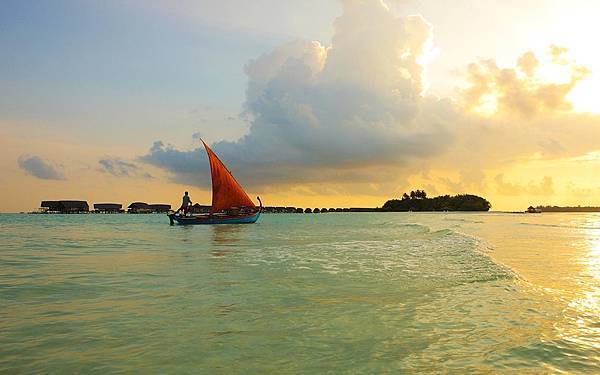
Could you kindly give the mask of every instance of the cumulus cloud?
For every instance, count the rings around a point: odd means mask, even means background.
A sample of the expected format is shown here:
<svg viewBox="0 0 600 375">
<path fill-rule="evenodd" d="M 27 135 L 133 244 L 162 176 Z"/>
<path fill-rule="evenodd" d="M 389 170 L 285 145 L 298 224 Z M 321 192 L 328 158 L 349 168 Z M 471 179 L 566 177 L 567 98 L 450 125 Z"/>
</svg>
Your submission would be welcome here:
<svg viewBox="0 0 600 375">
<path fill-rule="evenodd" d="M 245 64 L 248 83 L 242 118 L 249 120 L 249 131 L 237 141 L 221 141 L 210 145 L 244 185 L 265 188 L 286 185 L 291 189 L 315 185 L 322 192 L 328 190 L 321 183 L 333 182 L 338 191 L 360 188 L 361 193 L 387 194 L 410 177 L 428 170 L 449 172 L 431 179 L 455 191 L 478 190 L 486 188 L 486 170 L 520 162 L 536 155 L 541 158 L 554 158 L 580 155 L 598 148 L 597 141 L 600 137 L 600 117 L 592 115 L 572 113 L 567 94 L 588 74 L 587 70 L 569 58 L 566 48 L 551 46 L 546 57 L 530 51 L 520 56 L 514 66 L 502 67 L 493 58 L 476 62 L 466 67 L 466 88 L 457 93 L 457 100 L 436 98 L 425 93 L 425 65 L 432 52 L 432 26 L 420 16 L 396 17 L 380 0 L 344 2 L 343 14 L 335 20 L 332 42 L 327 46 L 315 41 L 295 41 L 284 44 Z M 140 160 L 170 172 L 174 181 L 205 187 L 209 187 L 208 166 L 203 147 L 184 151 L 158 140 Z M 492 180 L 498 191 L 511 195 L 518 191 L 533 194 L 552 191 L 552 179 L 528 186 L 512 185 L 501 177 Z"/>
<path fill-rule="evenodd" d="M 153 178 L 149 173 L 145 172 L 137 165 L 131 162 L 126 161 L 119 158 L 110 157 L 106 157 L 98 161 L 100 166 L 99 170 L 102 172 L 108 173 L 114 176 L 121 177 L 136 177 Z"/>
<path fill-rule="evenodd" d="M 65 180 L 65 177 L 53 166 L 49 163 L 40 158 L 39 156 L 24 155 L 18 158 L 18 166 L 28 174 L 41 179 L 50 180 Z"/>
<path fill-rule="evenodd" d="M 517 62 L 517 68 L 500 68 L 493 59 L 484 60 L 468 65 L 467 78 L 469 86 L 463 93 L 464 103 L 467 109 L 486 114 L 515 115 L 530 118 L 541 113 L 564 111 L 572 109 L 571 103 L 567 100 L 567 96 L 581 79 L 585 78 L 589 73 L 586 68 L 568 60 L 566 56 L 567 49 L 552 45 L 550 49 L 551 63 L 555 65 L 552 70 L 554 77 L 544 77 L 537 74 L 540 67 L 540 62 L 532 51 L 527 52 L 520 57 Z M 547 81 L 552 78 L 556 81 Z"/>
<path fill-rule="evenodd" d="M 516 66 L 498 66 L 494 60 L 485 60 L 469 65 L 466 70 L 467 86 L 457 103 L 458 118 L 455 129 L 460 135 L 441 159 L 432 162 L 440 168 L 459 169 L 468 166 L 473 170 L 497 169 L 525 162 L 534 158 L 539 161 L 579 156 L 598 149 L 597 140 L 600 136 L 600 115 L 572 112 L 568 95 L 578 82 L 587 75 L 587 70 L 570 59 L 565 48 L 550 46 L 549 59 L 539 59 L 531 52 L 527 52 L 517 59 Z M 509 184 L 499 183 L 496 177 L 497 190 L 507 192 L 515 189 Z M 556 62 L 559 56 L 564 62 Z M 555 79 L 563 79 L 558 84 Z M 527 192 L 534 194 L 534 189 Z M 528 189 L 517 189 L 524 192 Z"/>
<path fill-rule="evenodd" d="M 424 96 L 423 62 L 431 51 L 432 27 L 420 16 L 395 17 L 381 1 L 346 2 L 343 14 L 335 22 L 331 47 L 312 41 L 296 41 L 285 44 L 249 62 L 244 68 L 249 80 L 247 89 L 244 115 L 251 120 L 249 134 L 235 142 L 222 141 L 213 145 L 216 152 L 251 184 L 301 181 L 305 182 L 327 180 L 332 170 L 343 179 L 357 174 L 356 167 L 405 164 L 414 159 L 425 158 L 443 151 L 450 142 L 452 135 L 451 127 L 455 114 L 450 101 Z M 200 166 L 203 150 L 181 151 L 157 142 L 142 160 L 166 169 L 181 177 L 205 170 Z"/>
<path fill-rule="evenodd" d="M 528 77 L 533 77 L 537 68 L 539 67 L 540 63 L 533 52 L 530 51 L 525 53 L 518 59 L 517 64 L 520 70 Z"/>
</svg>

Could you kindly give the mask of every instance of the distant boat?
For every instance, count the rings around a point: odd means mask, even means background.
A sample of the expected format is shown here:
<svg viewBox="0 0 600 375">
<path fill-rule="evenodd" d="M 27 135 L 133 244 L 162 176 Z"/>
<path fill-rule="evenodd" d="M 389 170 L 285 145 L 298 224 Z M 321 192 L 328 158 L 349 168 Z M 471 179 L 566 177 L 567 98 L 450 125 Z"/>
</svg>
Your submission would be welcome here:
<svg viewBox="0 0 600 375">
<path fill-rule="evenodd" d="M 179 215 L 172 211 L 168 215 L 172 226 L 175 222 L 185 225 L 192 224 L 242 224 L 255 223 L 258 219 L 262 210 L 262 202 L 257 196 L 260 206 L 258 208 L 235 179 L 231 173 L 204 141 L 202 141 L 207 153 L 211 170 L 212 188 L 212 204 L 209 213 L 187 216 Z"/>
</svg>

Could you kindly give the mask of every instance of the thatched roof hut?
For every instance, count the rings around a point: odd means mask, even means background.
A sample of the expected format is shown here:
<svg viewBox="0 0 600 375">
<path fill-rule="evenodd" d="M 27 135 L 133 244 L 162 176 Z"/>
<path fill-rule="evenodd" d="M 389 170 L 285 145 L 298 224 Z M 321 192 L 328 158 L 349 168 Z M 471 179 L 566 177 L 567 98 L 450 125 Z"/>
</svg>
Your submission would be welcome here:
<svg viewBox="0 0 600 375">
<path fill-rule="evenodd" d="M 211 208 L 211 206 L 209 205 L 201 205 L 197 203 L 191 207 L 190 212 L 198 214 L 201 213 L 209 213 Z"/>
<path fill-rule="evenodd" d="M 112 203 L 95 203 L 94 206 L 94 211 L 98 213 L 116 213 L 123 212 L 122 208 L 122 204 Z"/>
<path fill-rule="evenodd" d="M 164 213 L 168 212 L 171 208 L 171 205 L 167 204 L 149 204 L 148 207 L 152 213 Z"/>
<path fill-rule="evenodd" d="M 57 201 L 42 201 L 40 207 L 47 212 L 63 213 L 67 214 L 72 213 L 84 213 L 89 211 L 89 206 L 86 201 L 74 200 L 61 200 Z"/>
<path fill-rule="evenodd" d="M 128 207 L 128 209 L 134 209 L 147 208 L 148 206 L 148 204 L 144 202 L 132 202 Z"/>
<path fill-rule="evenodd" d="M 148 204 L 144 202 L 132 202 L 128 207 L 128 213 L 166 213 L 171 209 L 171 205 L 167 204 Z"/>
<path fill-rule="evenodd" d="M 62 207 L 60 203 L 60 201 L 42 201 L 40 205 L 41 208 L 48 212 L 60 212 L 60 211 Z"/>
<path fill-rule="evenodd" d="M 147 203 L 143 202 L 132 202 L 128 207 L 128 212 L 131 213 L 137 214 L 138 213 L 150 213 L 151 211 Z"/>
</svg>

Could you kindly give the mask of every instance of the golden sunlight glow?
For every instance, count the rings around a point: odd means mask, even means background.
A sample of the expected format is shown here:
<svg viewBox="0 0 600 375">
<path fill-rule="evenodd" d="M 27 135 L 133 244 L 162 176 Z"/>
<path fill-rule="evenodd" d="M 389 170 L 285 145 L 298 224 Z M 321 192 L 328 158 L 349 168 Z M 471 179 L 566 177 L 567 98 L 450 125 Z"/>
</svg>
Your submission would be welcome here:
<svg viewBox="0 0 600 375">
<path fill-rule="evenodd" d="M 596 214 L 587 224 L 589 229 L 587 230 L 588 236 L 588 241 L 589 253 L 586 259 L 586 264 L 587 262 L 589 272 L 598 286 L 600 287 L 600 214 Z"/>
<path fill-rule="evenodd" d="M 537 79 L 542 82 L 549 83 L 554 83 L 559 84 L 566 83 L 570 82 L 572 75 L 572 71 L 570 67 L 565 65 L 556 64 L 549 61 L 543 61 L 536 73 Z"/>
<path fill-rule="evenodd" d="M 576 295 L 563 311 L 563 320 L 555 325 L 555 328 L 559 337 L 566 341 L 575 343 L 580 346 L 594 350 L 600 349 L 600 344 L 596 339 L 600 333 L 600 327 L 596 325 L 597 318 L 600 314 L 600 215 L 596 215 L 580 223 L 586 228 L 585 231 L 587 238 L 585 251 L 583 257 L 579 260 L 585 268 L 584 274 L 580 275 L 581 279 L 579 283 L 581 290 L 575 291 Z"/>
<path fill-rule="evenodd" d="M 600 12 L 600 3 L 586 0 L 575 0 L 567 7 L 561 6 L 557 1 L 554 6 L 551 33 L 532 32 L 531 44 L 537 49 L 545 50 L 549 40 L 568 49 L 568 55 L 580 65 L 587 67 L 590 71 L 590 75 L 577 84 L 567 98 L 573 104 L 573 110 L 577 112 L 583 112 L 600 113 L 600 64 L 600 49 L 594 47 L 590 42 L 590 38 L 594 38 L 594 30 L 598 29 L 597 16 Z"/>
<path fill-rule="evenodd" d="M 593 152 L 589 152 L 581 156 L 571 158 L 571 160 L 576 161 L 588 161 L 586 162 L 593 161 L 600 161 L 600 151 L 595 151 Z"/>
<path fill-rule="evenodd" d="M 497 111 L 498 107 L 498 93 L 493 93 L 484 95 L 480 98 L 479 104 L 473 110 L 477 113 L 481 115 L 486 117 L 490 117 L 494 115 Z"/>
<path fill-rule="evenodd" d="M 567 48 L 550 44 L 544 53 L 535 53 L 531 51 L 527 51 L 518 58 L 516 65 L 511 67 L 499 66 L 495 60 L 482 60 L 469 66 L 467 73 L 468 86 L 463 90 L 466 107 L 480 115 L 488 117 L 498 114 L 516 115 L 524 117 L 530 117 L 543 112 L 549 113 L 571 110 L 572 104 L 566 96 L 583 80 L 589 76 L 588 68 L 580 64 L 569 55 Z"/>
<path fill-rule="evenodd" d="M 588 77 L 577 85 L 569 95 L 567 95 L 567 99 L 573 104 L 573 109 L 578 112 L 600 113 L 600 77 L 599 73 L 594 76 L 592 71 L 592 76 Z"/>
</svg>

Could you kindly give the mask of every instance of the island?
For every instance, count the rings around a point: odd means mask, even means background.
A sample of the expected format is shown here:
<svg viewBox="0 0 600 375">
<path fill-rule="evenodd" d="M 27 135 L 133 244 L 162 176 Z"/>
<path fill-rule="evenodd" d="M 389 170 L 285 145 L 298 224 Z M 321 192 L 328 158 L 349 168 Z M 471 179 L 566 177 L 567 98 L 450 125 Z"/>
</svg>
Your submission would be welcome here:
<svg viewBox="0 0 600 375">
<path fill-rule="evenodd" d="M 380 210 L 387 212 L 427 211 L 489 211 L 491 207 L 490 202 L 483 198 L 475 195 L 467 194 L 461 194 L 452 196 L 448 195 L 439 196 L 432 198 L 428 198 L 426 192 L 422 190 L 410 191 L 410 194 L 404 193 L 401 199 L 392 199 L 387 201 Z"/>
<path fill-rule="evenodd" d="M 548 206 L 539 206 L 535 207 L 536 212 L 600 212 L 600 207 L 588 206 L 552 206 L 546 205 Z"/>
</svg>

